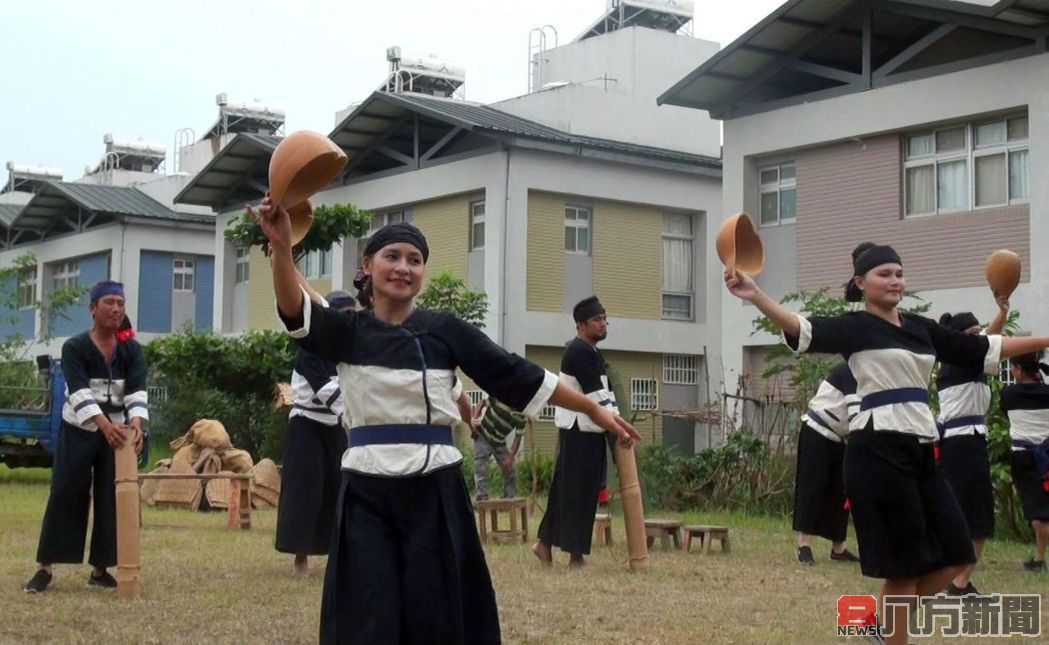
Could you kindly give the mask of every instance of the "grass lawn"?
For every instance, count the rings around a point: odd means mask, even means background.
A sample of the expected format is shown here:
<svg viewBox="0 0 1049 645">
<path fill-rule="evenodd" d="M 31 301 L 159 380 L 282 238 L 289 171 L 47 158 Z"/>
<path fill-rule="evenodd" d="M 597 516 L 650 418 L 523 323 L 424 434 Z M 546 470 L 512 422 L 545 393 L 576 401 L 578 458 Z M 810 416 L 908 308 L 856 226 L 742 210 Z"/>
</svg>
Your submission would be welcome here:
<svg viewBox="0 0 1049 645">
<path fill-rule="evenodd" d="M 876 593 L 878 582 L 860 577 L 858 566 L 828 562 L 828 544 L 816 544 L 817 567 L 804 569 L 793 560 L 794 539 L 788 519 L 723 514 L 685 515 L 684 519 L 731 526 L 733 549 L 728 555 L 652 551 L 649 572 L 639 576 L 626 571 L 627 554 L 620 516 L 615 515 L 616 545 L 612 548 L 596 547 L 585 571 L 569 571 L 565 554 L 557 553 L 553 570 L 542 569 L 524 544 L 489 547 L 489 561 L 500 604 L 504 641 L 511 643 L 804 643 L 843 642 L 835 638 L 835 606 L 840 593 Z M 255 512 L 251 531 L 227 531 L 224 514 L 145 509 L 142 539 L 144 598 L 128 603 L 85 586 L 88 566 L 58 566 L 52 588 L 44 595 L 25 595 L 20 588 L 34 571 L 33 560 L 47 494 L 47 471 L 8 471 L 0 465 L 0 643 L 48 642 L 105 643 L 313 643 L 317 637 L 323 559 L 314 559 L 309 577 L 293 577 L 290 559 L 272 550 L 276 511 Z M 1024 574 L 1019 563 L 1031 554 L 1030 546 L 1005 542 L 991 542 L 975 581 L 980 590 L 1016 593 L 1049 592 L 1049 577 Z M 1043 603 L 1042 623 L 1049 618 Z"/>
</svg>

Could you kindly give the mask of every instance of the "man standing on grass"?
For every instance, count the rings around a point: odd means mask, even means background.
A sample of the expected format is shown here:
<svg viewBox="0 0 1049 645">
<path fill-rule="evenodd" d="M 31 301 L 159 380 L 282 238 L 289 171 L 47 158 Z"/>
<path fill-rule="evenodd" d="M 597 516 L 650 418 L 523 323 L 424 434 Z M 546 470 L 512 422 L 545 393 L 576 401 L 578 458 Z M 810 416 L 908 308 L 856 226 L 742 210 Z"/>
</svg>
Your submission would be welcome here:
<svg viewBox="0 0 1049 645">
<path fill-rule="evenodd" d="M 508 498 L 516 497 L 516 483 L 515 460 L 527 422 L 525 416 L 491 397 L 480 406 L 471 424 L 474 443 L 474 475 L 477 501 L 488 500 L 489 461 L 494 457 L 503 474 L 503 497 Z M 510 433 L 514 434 L 511 447 L 506 445 Z"/>
<path fill-rule="evenodd" d="M 130 440 L 140 453 L 144 437 L 142 425 L 148 418 L 145 363 L 141 346 L 127 334 L 117 335 L 126 316 L 123 284 L 103 280 L 90 289 L 90 312 L 94 322 L 91 330 L 70 338 L 63 344 L 61 367 L 66 383 L 62 425 L 54 452 L 50 494 L 43 521 L 37 554 L 38 570 L 24 588 L 27 593 L 43 593 L 51 582 L 53 563 L 82 563 L 90 503 L 93 499 L 93 523 L 89 562 L 93 567 L 87 585 L 111 590 L 118 585 L 107 569 L 117 564 L 117 553 L 114 450 Z"/>
<path fill-rule="evenodd" d="M 559 434 L 559 449 L 547 508 L 538 531 L 539 540 L 532 549 L 543 564 L 552 564 L 552 546 L 570 553 L 570 566 L 583 566 L 585 554 L 589 554 L 599 493 L 604 486 L 608 444 L 603 430 L 584 415 L 558 407 L 555 413 L 555 421 Z M 607 366 L 596 345 L 606 338 L 608 324 L 605 310 L 595 295 L 578 303 L 572 310 L 578 336 L 568 343 L 561 364 L 560 383 L 587 396 L 594 401 L 618 414 L 615 396 L 607 378 Z"/>
</svg>

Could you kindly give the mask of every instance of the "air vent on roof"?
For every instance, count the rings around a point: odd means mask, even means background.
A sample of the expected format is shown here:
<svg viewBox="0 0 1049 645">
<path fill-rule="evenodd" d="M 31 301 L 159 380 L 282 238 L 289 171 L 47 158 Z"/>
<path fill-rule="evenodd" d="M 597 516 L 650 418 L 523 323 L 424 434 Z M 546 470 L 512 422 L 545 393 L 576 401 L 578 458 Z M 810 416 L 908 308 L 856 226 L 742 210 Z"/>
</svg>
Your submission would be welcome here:
<svg viewBox="0 0 1049 645">
<path fill-rule="evenodd" d="M 577 40 L 581 40 L 629 27 L 643 27 L 676 33 L 680 31 L 694 18 L 694 0 L 608 0 L 606 12 L 588 29 Z"/>
<path fill-rule="evenodd" d="M 386 80 L 379 90 L 391 93 L 413 92 L 442 97 L 454 97 L 464 86 L 467 74 L 463 68 L 450 64 L 432 55 L 424 57 L 415 57 L 403 56 L 400 47 L 395 46 L 387 49 L 387 59 L 390 64 L 390 70 Z"/>
</svg>

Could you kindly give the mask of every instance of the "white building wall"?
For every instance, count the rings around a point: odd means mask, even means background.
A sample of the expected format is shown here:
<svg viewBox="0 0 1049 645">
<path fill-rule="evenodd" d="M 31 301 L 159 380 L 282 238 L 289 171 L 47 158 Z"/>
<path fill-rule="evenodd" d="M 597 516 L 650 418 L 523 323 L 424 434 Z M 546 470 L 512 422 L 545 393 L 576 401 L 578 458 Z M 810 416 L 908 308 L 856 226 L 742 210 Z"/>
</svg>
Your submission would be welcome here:
<svg viewBox="0 0 1049 645">
<path fill-rule="evenodd" d="M 1030 217 L 1032 258 L 1030 283 L 1022 284 L 1012 299 L 1012 308 L 1021 312 L 1022 327 L 1040 333 L 1049 333 L 1049 310 L 1043 304 L 1049 300 L 1049 255 L 1039 252 L 1049 241 L 1049 182 L 1042 180 L 1049 175 L 1049 53 L 1037 56 L 968 70 L 730 120 L 724 123 L 725 139 L 723 212 L 726 216 L 742 210 L 757 199 L 746 194 L 748 166 L 758 156 L 923 126 L 940 122 L 965 120 L 981 115 L 1028 107 L 1030 135 Z M 750 336 L 751 322 L 757 313 L 754 307 L 742 303 L 720 287 L 723 303 L 723 346 L 727 383 L 734 383 L 742 368 L 742 346 L 779 342 L 769 335 Z M 996 308 L 987 288 L 929 290 L 921 295 L 932 302 L 931 312 L 971 310 L 984 321 L 992 317 Z"/>
</svg>

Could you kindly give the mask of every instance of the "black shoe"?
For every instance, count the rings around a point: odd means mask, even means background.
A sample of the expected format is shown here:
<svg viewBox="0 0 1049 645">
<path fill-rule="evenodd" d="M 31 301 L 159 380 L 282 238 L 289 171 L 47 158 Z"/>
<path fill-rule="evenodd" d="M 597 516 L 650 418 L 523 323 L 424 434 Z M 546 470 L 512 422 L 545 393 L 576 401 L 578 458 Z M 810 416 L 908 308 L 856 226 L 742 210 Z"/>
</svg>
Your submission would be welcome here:
<svg viewBox="0 0 1049 645">
<path fill-rule="evenodd" d="M 40 568 L 26 584 L 23 589 L 27 593 L 41 593 L 46 591 L 53 577 L 51 573 Z"/>
<path fill-rule="evenodd" d="M 104 589 L 115 589 L 117 586 L 117 582 L 113 576 L 106 571 L 99 575 L 93 572 L 89 577 L 88 586 L 98 587 Z"/>
<path fill-rule="evenodd" d="M 1045 560 L 1036 560 L 1032 558 L 1022 564 L 1025 570 L 1033 572 L 1047 572 L 1047 567 Z"/>
<path fill-rule="evenodd" d="M 844 549 L 842 552 L 838 553 L 831 551 L 830 559 L 834 561 L 845 562 L 858 562 L 861 560 L 847 549 Z"/>
<path fill-rule="evenodd" d="M 966 595 L 968 587 L 964 588 L 960 588 L 955 585 L 952 580 L 948 585 L 944 593 L 948 596 L 962 596 Z"/>
<path fill-rule="evenodd" d="M 962 595 L 980 595 L 980 593 L 970 581 L 964 590 Z"/>
<path fill-rule="evenodd" d="M 800 546 L 797 551 L 797 556 L 799 563 L 805 564 L 811 566 L 815 566 L 815 562 L 810 546 Z"/>
</svg>

